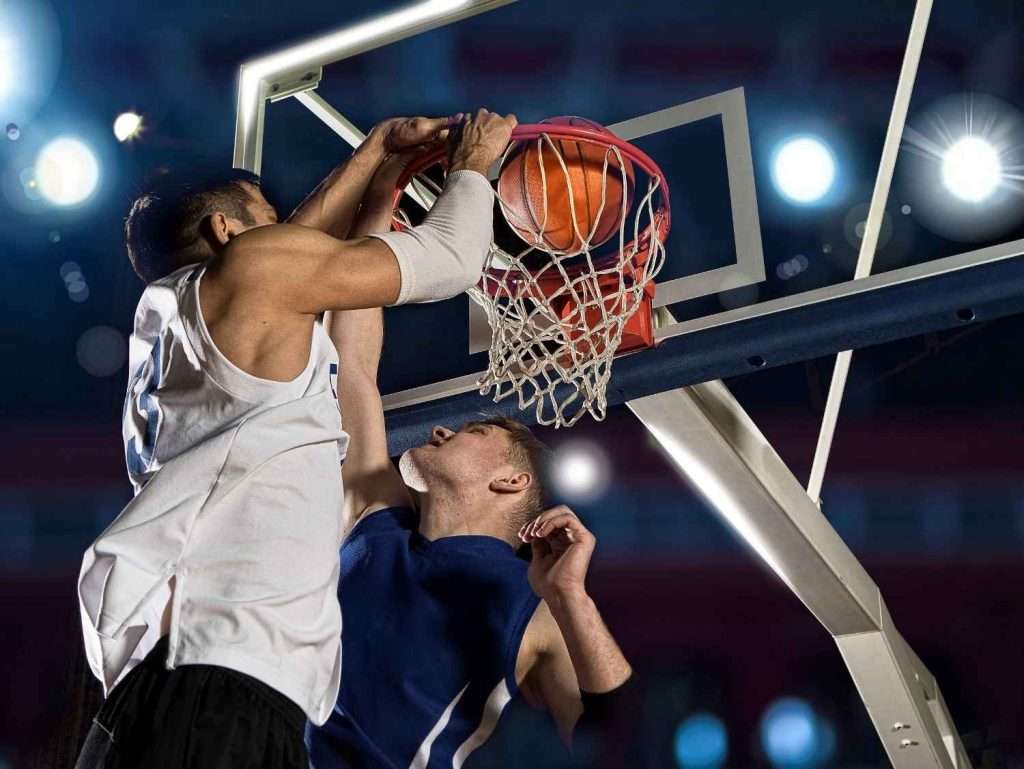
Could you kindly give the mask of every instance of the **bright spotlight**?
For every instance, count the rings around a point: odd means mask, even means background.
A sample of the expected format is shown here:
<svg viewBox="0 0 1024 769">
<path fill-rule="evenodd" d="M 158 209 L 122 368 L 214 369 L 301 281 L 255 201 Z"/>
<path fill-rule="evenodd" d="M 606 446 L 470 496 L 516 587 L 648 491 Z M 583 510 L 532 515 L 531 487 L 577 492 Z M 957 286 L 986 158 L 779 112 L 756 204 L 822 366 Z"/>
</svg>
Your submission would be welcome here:
<svg viewBox="0 0 1024 769">
<path fill-rule="evenodd" d="M 14 77 L 14 63 L 13 46 L 8 38 L 0 36 L 0 98 L 4 98 L 12 88 Z"/>
<path fill-rule="evenodd" d="M 719 769 L 725 762 L 727 755 L 727 734 L 723 722 L 715 716 L 707 713 L 697 713 L 686 718 L 676 729 L 674 740 L 674 749 L 676 762 L 680 769 Z"/>
<path fill-rule="evenodd" d="M 35 176 L 40 191 L 45 198 L 56 205 L 69 206 L 83 202 L 95 191 L 99 180 L 99 166 L 95 155 L 87 145 L 76 139 L 64 137 L 52 141 L 43 148 L 38 157 L 35 166 Z"/>
<path fill-rule="evenodd" d="M 773 182 L 781 194 L 791 201 L 800 204 L 810 204 L 820 200 L 830 191 L 835 179 L 835 161 L 832 153 L 826 144 L 817 138 L 803 137 L 789 140 L 782 144 L 775 154 L 772 166 Z"/>
<path fill-rule="evenodd" d="M 113 127 L 113 131 L 115 136 L 119 142 L 125 142 L 138 137 L 141 131 L 142 125 L 142 120 L 141 116 L 133 112 L 126 112 L 119 115 L 114 122 Z"/>
<path fill-rule="evenodd" d="M 825 763 L 830 759 L 835 746 L 834 733 L 828 723 L 821 718 L 807 702 L 798 698 L 788 697 L 776 701 L 766 710 L 761 723 L 761 743 L 766 755 L 773 766 L 779 769 L 812 769 Z"/>
<path fill-rule="evenodd" d="M 608 461 L 603 451 L 595 445 L 582 442 L 571 442 L 563 445 L 554 452 L 552 459 L 553 479 L 559 493 L 570 500 L 581 501 L 595 498 L 603 492 L 609 480 L 609 472 Z"/>
<path fill-rule="evenodd" d="M 980 138 L 971 136 L 959 140 L 946 151 L 942 163 L 942 180 L 947 189 L 960 199 L 976 203 L 987 199 L 995 190 L 1001 181 L 1002 169 L 997 150 L 992 144 Z"/>
</svg>

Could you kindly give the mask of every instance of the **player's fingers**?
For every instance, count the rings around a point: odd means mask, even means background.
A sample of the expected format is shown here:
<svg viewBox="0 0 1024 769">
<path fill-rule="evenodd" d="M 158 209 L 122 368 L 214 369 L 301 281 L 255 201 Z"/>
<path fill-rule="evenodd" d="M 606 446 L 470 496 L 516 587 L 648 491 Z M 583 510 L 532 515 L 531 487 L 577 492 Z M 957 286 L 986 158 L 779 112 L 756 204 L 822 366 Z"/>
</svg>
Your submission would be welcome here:
<svg viewBox="0 0 1024 769">
<path fill-rule="evenodd" d="M 446 131 L 449 126 L 449 121 L 448 117 L 431 118 L 419 117 L 414 119 L 414 125 L 417 133 L 428 138 L 433 137 L 437 137 L 442 131 Z"/>
<path fill-rule="evenodd" d="M 567 512 L 569 513 L 573 512 L 565 505 L 558 505 L 544 511 L 526 525 L 527 532 L 527 536 L 536 536 L 537 529 L 543 522 L 556 515 Z"/>
<path fill-rule="evenodd" d="M 592 536 L 576 515 L 571 513 L 563 513 L 541 522 L 534 531 L 534 537 L 546 537 L 560 530 L 566 530 L 572 537 L 573 541 L 581 541 Z"/>
</svg>

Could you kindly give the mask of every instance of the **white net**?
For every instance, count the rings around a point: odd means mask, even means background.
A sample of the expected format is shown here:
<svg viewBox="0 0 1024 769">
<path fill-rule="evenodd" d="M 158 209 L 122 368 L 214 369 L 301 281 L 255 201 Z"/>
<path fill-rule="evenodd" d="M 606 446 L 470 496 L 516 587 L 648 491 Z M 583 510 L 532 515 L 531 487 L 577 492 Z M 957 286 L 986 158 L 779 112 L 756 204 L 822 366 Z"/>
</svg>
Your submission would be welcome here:
<svg viewBox="0 0 1024 769">
<path fill-rule="evenodd" d="M 649 323 L 654 278 L 664 263 L 667 226 L 666 194 L 661 176 L 644 173 L 642 182 L 633 178 L 635 166 L 616 145 L 596 141 L 604 161 L 589 159 L 600 171 L 600 204 L 585 203 L 586 210 L 578 210 L 593 190 L 593 176 L 587 193 L 573 186 L 581 184 L 580 168 L 565 160 L 565 148 L 583 140 L 573 137 L 570 143 L 545 134 L 511 145 L 502 161 L 503 167 L 513 152 L 525 163 L 535 164 L 541 192 L 531 199 L 529 222 L 523 218 L 523 204 L 513 205 L 498 195 L 503 216 L 527 246 L 518 251 L 493 244 L 480 283 L 468 293 L 485 311 L 492 331 L 488 368 L 479 381 L 481 395 L 491 391 L 495 402 L 514 395 L 521 410 L 534 408 L 537 423 L 557 427 L 574 425 L 586 412 L 601 421 L 608 410 L 606 393 L 615 357 L 628 324 L 637 312 L 647 313 Z M 565 248 L 554 242 L 551 223 L 560 229 Z M 529 141 L 535 151 L 519 156 Z M 607 242 L 599 255 L 592 252 Z"/>
</svg>

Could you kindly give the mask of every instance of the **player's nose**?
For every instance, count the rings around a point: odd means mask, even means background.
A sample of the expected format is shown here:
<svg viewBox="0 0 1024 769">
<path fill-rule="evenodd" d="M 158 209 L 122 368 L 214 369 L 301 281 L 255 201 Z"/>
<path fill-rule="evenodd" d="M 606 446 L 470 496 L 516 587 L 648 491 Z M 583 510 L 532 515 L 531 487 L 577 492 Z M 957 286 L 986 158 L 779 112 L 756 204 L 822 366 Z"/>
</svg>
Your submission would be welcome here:
<svg viewBox="0 0 1024 769">
<path fill-rule="evenodd" d="M 451 430 L 442 426 L 435 426 L 432 430 L 431 434 L 432 438 L 432 442 L 439 443 L 443 443 L 454 434 Z"/>
</svg>

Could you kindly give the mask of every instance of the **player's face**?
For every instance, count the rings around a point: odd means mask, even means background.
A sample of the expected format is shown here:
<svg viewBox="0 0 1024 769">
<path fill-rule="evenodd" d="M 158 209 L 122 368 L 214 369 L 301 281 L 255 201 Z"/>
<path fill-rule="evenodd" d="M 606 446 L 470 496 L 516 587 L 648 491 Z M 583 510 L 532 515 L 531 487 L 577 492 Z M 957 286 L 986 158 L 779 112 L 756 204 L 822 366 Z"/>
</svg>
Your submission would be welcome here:
<svg viewBox="0 0 1024 769">
<path fill-rule="evenodd" d="M 432 479 L 441 479 L 454 484 L 489 484 L 492 478 L 508 468 L 509 436 L 503 428 L 479 422 L 470 422 L 455 432 L 442 426 L 435 427 L 427 443 L 410 451 L 405 464 L 409 472 L 403 472 L 409 485 L 416 489 L 409 476 L 414 476 L 428 490 Z"/>
</svg>

